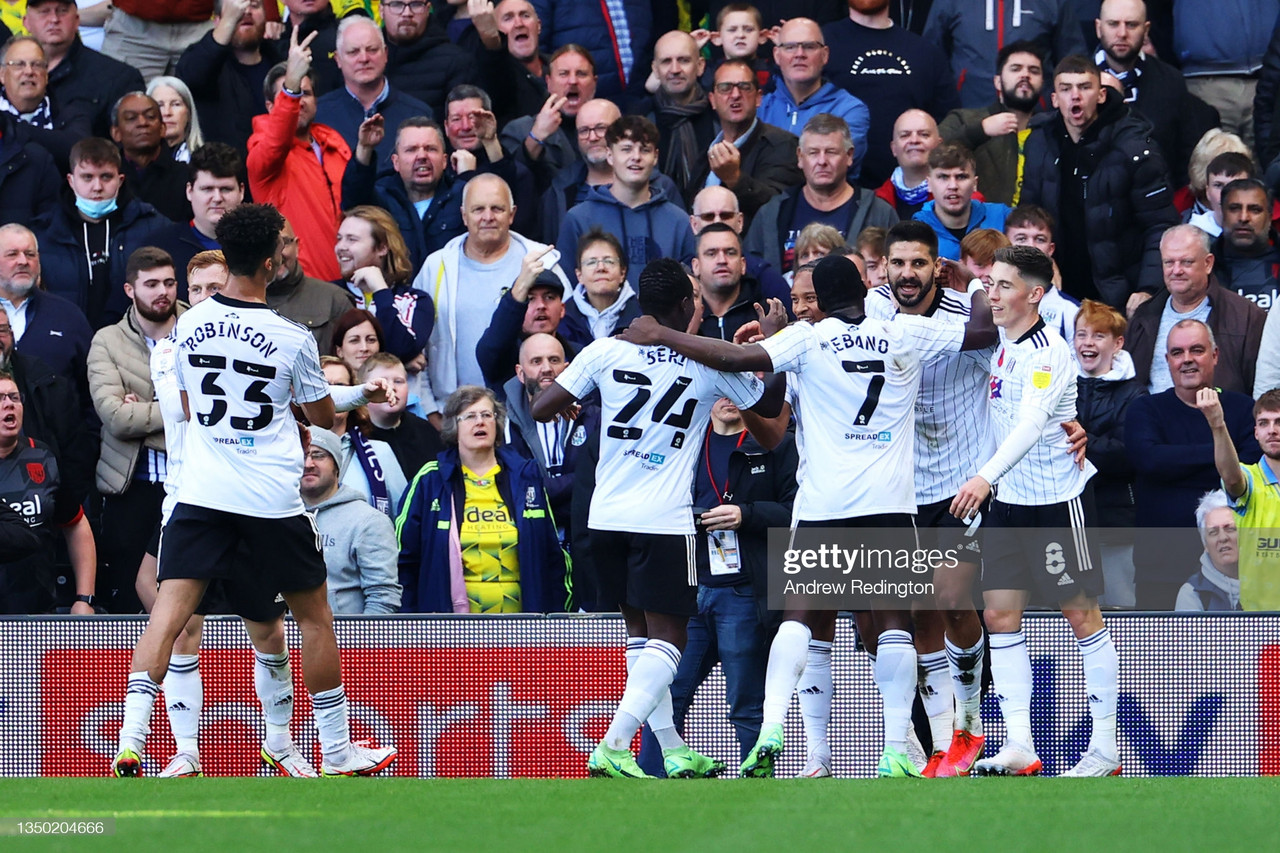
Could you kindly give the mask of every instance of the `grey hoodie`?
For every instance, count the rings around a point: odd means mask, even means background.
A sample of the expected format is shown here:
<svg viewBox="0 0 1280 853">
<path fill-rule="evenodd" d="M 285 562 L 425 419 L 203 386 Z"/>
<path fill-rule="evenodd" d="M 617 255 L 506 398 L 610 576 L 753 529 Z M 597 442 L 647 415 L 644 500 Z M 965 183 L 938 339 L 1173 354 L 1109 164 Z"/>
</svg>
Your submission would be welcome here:
<svg viewBox="0 0 1280 853">
<path fill-rule="evenodd" d="M 334 614 L 389 614 L 400 611 L 402 589 L 398 582 L 398 547 L 395 531 L 389 518 L 368 504 L 365 497 L 349 486 L 340 486 L 330 499 L 306 508 L 314 513 L 321 537 L 328 574 L 328 598 Z"/>
</svg>

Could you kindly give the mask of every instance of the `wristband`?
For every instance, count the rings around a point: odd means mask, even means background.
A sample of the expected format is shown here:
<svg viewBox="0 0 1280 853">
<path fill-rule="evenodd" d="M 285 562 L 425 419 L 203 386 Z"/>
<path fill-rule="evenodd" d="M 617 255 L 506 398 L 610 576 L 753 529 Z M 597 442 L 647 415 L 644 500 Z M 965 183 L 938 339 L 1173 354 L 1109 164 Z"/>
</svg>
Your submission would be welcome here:
<svg viewBox="0 0 1280 853">
<path fill-rule="evenodd" d="M 294 91 L 289 89 L 286 85 L 282 83 L 281 92 L 284 94 L 294 98 L 299 98 L 303 95 L 302 90 Z"/>
<path fill-rule="evenodd" d="M 95 596 L 91 594 L 87 595 L 83 594 L 79 594 L 75 596 L 75 601 L 85 603 L 92 607 L 95 603 Z"/>
<path fill-rule="evenodd" d="M 544 140 L 538 138 L 530 131 L 527 138 L 532 140 L 536 143 L 541 146 L 545 144 Z"/>
</svg>

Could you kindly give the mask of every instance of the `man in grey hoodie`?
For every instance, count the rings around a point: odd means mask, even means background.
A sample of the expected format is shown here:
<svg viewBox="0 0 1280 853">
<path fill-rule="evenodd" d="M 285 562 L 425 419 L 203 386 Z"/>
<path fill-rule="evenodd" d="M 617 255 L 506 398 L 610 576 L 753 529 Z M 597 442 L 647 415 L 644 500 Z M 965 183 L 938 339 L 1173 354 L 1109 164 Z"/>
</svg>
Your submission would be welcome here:
<svg viewBox="0 0 1280 853">
<path fill-rule="evenodd" d="M 330 606 L 335 614 L 386 614 L 399 612 L 402 589 L 398 582 L 398 546 L 394 529 L 389 518 L 368 504 L 363 495 L 350 487 L 340 485 L 342 450 L 339 437 L 327 430 L 311 430 L 311 445 L 306 456 L 300 490 L 306 509 L 313 514 L 323 543 L 324 557 L 328 573 L 328 594 Z"/>
</svg>

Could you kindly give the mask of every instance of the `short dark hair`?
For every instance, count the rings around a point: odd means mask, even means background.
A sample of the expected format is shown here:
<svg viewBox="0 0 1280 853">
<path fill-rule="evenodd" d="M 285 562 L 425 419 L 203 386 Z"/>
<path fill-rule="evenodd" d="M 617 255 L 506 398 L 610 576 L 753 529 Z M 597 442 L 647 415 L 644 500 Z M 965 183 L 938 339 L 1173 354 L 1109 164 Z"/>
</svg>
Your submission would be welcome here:
<svg viewBox="0 0 1280 853">
<path fill-rule="evenodd" d="M 750 76 L 750 80 L 755 88 L 759 89 L 759 82 L 757 78 L 755 70 L 747 60 L 739 59 L 730 59 L 721 63 L 713 72 L 713 81 L 721 69 L 736 67 L 746 71 Z"/>
<path fill-rule="evenodd" d="M 1275 412 L 1280 411 L 1280 388 L 1273 388 L 1261 394 L 1258 398 L 1253 409 L 1253 415 L 1255 418 L 1261 413 L 1265 411 L 1270 412 Z"/>
<path fill-rule="evenodd" d="M 127 260 L 125 274 L 125 283 L 134 284 L 140 273 L 163 267 L 175 268 L 173 257 L 166 251 L 154 246 L 142 246 L 131 253 Z"/>
<path fill-rule="evenodd" d="M 216 224 L 215 237 L 223 251 L 231 275 L 254 276 L 266 260 L 274 257 L 279 245 L 280 235 L 285 223 L 284 218 L 274 206 L 267 204 L 249 204 L 239 206 L 225 213 Z"/>
<path fill-rule="evenodd" d="M 191 154 L 188 166 L 188 185 L 194 185 L 199 171 L 207 172 L 216 178 L 233 178 L 244 184 L 244 160 L 234 147 L 222 142 L 210 141 L 195 149 Z"/>
<path fill-rule="evenodd" d="M 949 141 L 940 144 L 930 151 L 927 158 L 927 162 L 929 170 L 940 169 L 951 169 L 968 167 L 972 171 L 976 171 L 976 160 L 971 150 L 961 142 Z"/>
<path fill-rule="evenodd" d="M 109 114 L 110 122 L 110 126 L 113 128 L 117 127 L 119 122 L 119 114 L 123 101 L 132 97 L 143 97 L 150 101 L 158 108 L 158 104 L 152 96 L 141 90 L 135 90 L 122 94 L 113 104 Z"/>
<path fill-rule="evenodd" d="M 657 317 L 668 315 L 686 299 L 692 299 L 693 291 L 689 276 L 683 265 L 673 258 L 660 258 L 647 264 L 639 276 L 638 303 L 643 313 Z"/>
<path fill-rule="evenodd" d="M 1044 208 L 1038 205 L 1030 204 L 1023 204 L 1013 209 L 1005 219 L 1005 233 L 1011 228 L 1035 227 L 1047 229 L 1052 237 L 1055 226 L 1055 221 L 1052 215 Z"/>
<path fill-rule="evenodd" d="M 897 222 L 888 231 L 884 240 L 884 256 L 887 257 L 891 248 L 895 243 L 908 242 L 924 244 L 929 250 L 930 257 L 936 261 L 939 251 L 939 243 L 937 234 L 932 227 L 921 221 L 908 219 Z"/>
<path fill-rule="evenodd" d="M 1235 179 L 1223 187 L 1220 198 L 1220 206 L 1225 206 L 1229 196 L 1239 192 L 1251 191 L 1259 191 L 1263 193 L 1266 200 L 1266 205 L 1269 215 L 1272 202 L 1272 193 L 1265 183 L 1255 178 Z"/>
<path fill-rule="evenodd" d="M 823 313 L 829 315 L 846 308 L 863 305 L 867 291 L 866 285 L 855 263 L 848 256 L 829 255 L 819 260 L 813 271 L 813 284 L 819 308 Z"/>
<path fill-rule="evenodd" d="M 995 66 L 997 75 L 1001 74 L 1006 64 L 1011 56 L 1018 53 L 1027 53 L 1033 55 L 1040 63 L 1043 71 L 1046 61 L 1044 50 L 1035 42 L 1028 40 L 1019 40 L 1007 44 L 999 50 Z"/>
<path fill-rule="evenodd" d="M 95 165 L 114 165 L 118 170 L 122 169 L 122 160 L 119 148 L 111 141 L 98 137 L 88 137 L 78 141 L 72 146 L 69 157 L 69 166 L 72 172 L 80 163 L 87 163 Z"/>
<path fill-rule="evenodd" d="M 418 115 L 420 116 L 412 116 L 403 120 L 397 127 L 396 132 L 393 149 L 398 147 L 401 136 L 406 130 L 420 128 L 434 129 L 442 141 L 447 138 L 440 124 L 433 119 L 426 116 Z"/>
<path fill-rule="evenodd" d="M 1251 177 L 1257 177 L 1257 168 L 1251 156 L 1234 151 L 1227 151 L 1216 156 L 1210 160 L 1205 172 L 1206 178 L 1213 175 L 1223 175 L 1246 174 Z"/>
<path fill-rule="evenodd" d="M 582 257 L 589 246 L 599 243 L 605 243 L 615 252 L 620 262 L 624 274 L 628 267 L 628 260 L 620 240 L 612 233 L 595 224 L 578 239 L 578 249 L 576 261 L 578 267 L 581 268 Z"/>
<path fill-rule="evenodd" d="M 695 236 L 695 251 L 700 251 L 701 241 L 707 236 L 722 233 L 731 233 L 737 240 L 741 249 L 741 237 L 736 230 L 726 223 L 718 221 L 706 226 Z"/>
<path fill-rule="evenodd" d="M 351 308 L 339 316 L 335 322 L 332 331 L 332 348 L 333 352 L 329 354 L 335 356 L 346 334 L 352 329 L 366 322 L 371 323 L 379 343 L 379 351 L 385 350 L 385 338 L 381 324 L 373 313 L 361 308 Z M 356 372 L 352 371 L 353 377 Z"/>
<path fill-rule="evenodd" d="M 458 84 L 451 89 L 447 95 L 445 103 L 446 113 L 449 104 L 462 100 L 471 99 L 481 100 L 482 108 L 487 111 L 492 110 L 492 101 L 490 96 L 483 88 L 470 84 Z"/>
<path fill-rule="evenodd" d="M 1053 74 L 1054 79 L 1065 74 L 1087 74 L 1099 80 L 1102 78 L 1099 70 L 1092 60 L 1079 54 L 1072 54 L 1063 58 L 1054 69 Z"/>
<path fill-rule="evenodd" d="M 589 50 L 582 46 L 574 43 L 568 43 L 555 50 L 551 55 L 546 66 L 546 72 L 549 77 L 550 71 L 550 66 L 563 56 L 571 53 L 579 56 L 586 60 L 593 75 L 597 75 L 598 73 L 595 60 Z"/>
<path fill-rule="evenodd" d="M 1015 245 L 998 249 L 994 254 L 994 261 L 1006 263 L 1015 267 L 1024 280 L 1039 285 L 1047 291 L 1052 287 L 1053 263 L 1048 256 L 1041 251 L 1031 246 Z"/>
<path fill-rule="evenodd" d="M 654 123 L 645 117 L 637 115 L 624 115 L 613 122 L 606 131 L 605 138 L 606 145 L 611 146 L 622 140 L 626 139 L 642 144 L 648 144 L 658 147 L 660 140 L 660 132 Z"/>
<path fill-rule="evenodd" d="M 274 101 L 276 94 L 276 84 L 286 76 L 287 62 L 280 62 L 271 68 L 266 75 L 263 86 L 264 99 L 267 103 Z M 310 79 L 314 88 L 315 78 L 313 69 L 309 69 L 304 75 L 304 79 Z"/>
</svg>

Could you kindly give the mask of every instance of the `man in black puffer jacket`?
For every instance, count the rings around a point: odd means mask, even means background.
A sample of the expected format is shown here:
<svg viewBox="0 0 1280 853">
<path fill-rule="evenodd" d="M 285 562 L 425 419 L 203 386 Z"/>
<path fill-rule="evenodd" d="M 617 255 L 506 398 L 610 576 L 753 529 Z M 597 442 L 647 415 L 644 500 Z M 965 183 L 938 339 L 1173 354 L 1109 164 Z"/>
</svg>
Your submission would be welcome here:
<svg viewBox="0 0 1280 853">
<path fill-rule="evenodd" d="M 1065 292 L 1077 299 L 1095 298 L 1129 314 L 1144 298 L 1136 293 L 1159 291 L 1163 281 L 1159 244 L 1163 230 L 1178 223 L 1164 158 L 1151 138 L 1151 124 L 1124 105 L 1115 91 L 1102 86 L 1098 69 L 1084 56 L 1070 56 L 1060 62 L 1054 73 L 1054 102 L 1059 114 L 1032 132 L 1025 146 L 1024 182 L 1019 203 L 1040 205 L 1050 211 L 1060 226 L 1058 258 Z"/>
<path fill-rule="evenodd" d="M 382 6 L 383 25 L 388 55 L 386 74 L 393 87 L 426 103 L 437 118 L 444 117 L 446 95 L 456 86 L 462 84 L 479 85 L 481 81 L 475 61 L 469 52 L 451 42 L 441 28 L 428 28 L 431 5 L 421 9 L 410 9 L 408 3 Z"/>
</svg>

